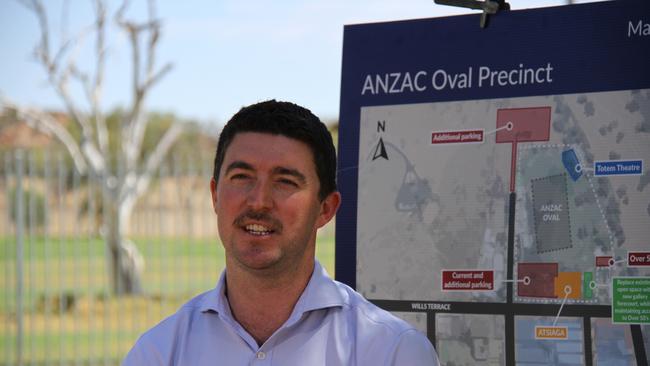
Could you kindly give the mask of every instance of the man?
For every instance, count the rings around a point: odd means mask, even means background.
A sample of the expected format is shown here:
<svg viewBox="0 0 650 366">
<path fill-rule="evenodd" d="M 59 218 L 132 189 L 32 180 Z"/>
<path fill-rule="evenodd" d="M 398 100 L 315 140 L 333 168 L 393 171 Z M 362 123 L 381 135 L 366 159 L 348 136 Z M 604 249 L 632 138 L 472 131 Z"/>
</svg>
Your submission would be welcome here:
<svg viewBox="0 0 650 366">
<path fill-rule="evenodd" d="M 226 268 L 214 290 L 199 295 L 141 337 L 125 359 L 125 365 L 438 365 L 436 353 L 427 338 L 405 322 L 369 303 L 348 286 L 330 279 L 315 258 L 316 231 L 331 220 L 339 206 L 341 198 L 335 184 L 336 158 L 331 136 L 322 122 L 308 110 L 294 104 L 272 100 L 243 108 L 226 124 L 219 138 L 210 189 L 220 237 L 225 249 Z"/>
</svg>

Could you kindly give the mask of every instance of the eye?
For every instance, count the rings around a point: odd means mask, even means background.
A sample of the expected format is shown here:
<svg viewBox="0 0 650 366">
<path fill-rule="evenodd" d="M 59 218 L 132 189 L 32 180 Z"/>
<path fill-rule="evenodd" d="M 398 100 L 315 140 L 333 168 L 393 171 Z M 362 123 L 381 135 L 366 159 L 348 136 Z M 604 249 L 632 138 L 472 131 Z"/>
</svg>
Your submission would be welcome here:
<svg viewBox="0 0 650 366">
<path fill-rule="evenodd" d="M 289 186 L 294 187 L 298 187 L 298 183 L 297 183 L 293 180 L 286 178 L 279 178 L 278 181 L 280 184 Z"/>
<path fill-rule="evenodd" d="M 250 176 L 246 174 L 242 173 L 234 173 L 236 174 L 232 174 L 229 179 L 237 181 L 238 180 L 245 180 L 250 179 Z"/>
</svg>

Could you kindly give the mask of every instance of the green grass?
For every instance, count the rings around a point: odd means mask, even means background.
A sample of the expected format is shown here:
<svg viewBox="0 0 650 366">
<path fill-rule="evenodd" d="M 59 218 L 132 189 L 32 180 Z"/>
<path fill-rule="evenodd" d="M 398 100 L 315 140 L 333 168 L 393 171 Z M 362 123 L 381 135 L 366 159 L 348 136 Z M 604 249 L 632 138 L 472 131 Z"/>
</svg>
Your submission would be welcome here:
<svg viewBox="0 0 650 366">
<path fill-rule="evenodd" d="M 63 258 L 94 257 L 103 257 L 105 249 L 104 242 L 101 238 L 60 238 L 28 237 L 24 242 L 25 249 L 23 250 L 25 258 L 38 259 L 43 259 L 52 255 L 59 256 Z M 200 256 L 207 255 L 223 255 L 222 245 L 215 239 L 160 238 L 131 238 L 145 258 L 182 255 Z M 7 260 L 12 261 L 16 260 L 17 247 L 14 238 L 2 238 L 0 242 L 4 244 L 0 256 L 0 261 Z"/>
<path fill-rule="evenodd" d="M 84 360 L 109 360 L 110 365 L 123 357 L 139 334 L 173 312 L 183 303 L 193 296 L 214 287 L 225 264 L 223 246 L 215 239 L 159 238 L 132 238 L 145 258 L 145 269 L 142 280 L 146 295 L 142 297 L 112 297 L 109 291 L 109 277 L 106 265 L 104 242 L 95 238 L 48 239 L 33 237 L 24 241 L 23 290 L 23 363 L 51 361 Z M 0 238 L 0 325 L 0 364 L 15 364 L 17 339 L 16 242 L 14 238 Z M 317 243 L 317 257 L 330 274 L 334 277 L 334 236 L 321 236 Z M 75 304 L 67 310 L 60 307 L 65 295 L 74 298 Z"/>
<path fill-rule="evenodd" d="M 33 303 L 40 296 L 50 293 L 76 293 L 103 294 L 110 288 L 106 265 L 104 242 L 98 239 L 47 240 L 40 238 L 25 242 L 23 271 L 28 303 Z M 218 241 L 207 239 L 133 239 L 145 259 L 145 270 L 143 276 L 143 285 L 147 294 L 157 295 L 187 293 L 194 293 L 198 290 L 210 288 L 215 284 L 225 264 L 223 247 Z M 7 298 L 15 298 L 16 270 L 16 248 L 15 243 L 5 238 L 1 243 L 2 247 L 0 254 L 0 269 L 5 280 L 0 295 L 0 310 L 6 309 Z M 334 273 L 334 238 L 330 236 L 318 240 L 317 247 L 317 257 L 333 277 Z"/>
<path fill-rule="evenodd" d="M 25 259 L 40 260 L 54 256 L 63 259 L 76 259 L 80 257 L 104 257 L 105 250 L 104 241 L 98 238 L 51 238 L 35 237 L 26 239 L 24 243 L 25 248 L 23 251 Z M 223 248 L 219 241 L 215 239 L 160 238 L 131 238 L 146 259 L 181 256 L 199 257 L 208 256 L 214 257 L 218 260 L 223 258 Z M 319 236 L 317 243 L 317 258 L 324 264 L 331 260 L 333 269 L 334 236 Z M 0 239 L 2 246 L 0 254 L 0 262 L 7 261 L 16 261 L 17 249 L 15 238 L 5 238 Z"/>
<path fill-rule="evenodd" d="M 93 360 L 97 363 L 106 359 L 112 364 L 124 356 L 124 349 L 128 349 L 139 334 L 133 331 L 124 331 L 106 332 L 95 331 L 93 332 L 62 332 L 55 334 L 30 334 L 28 338 L 23 341 L 23 362 L 27 364 L 48 362 L 53 363 L 63 360 L 65 364 L 75 364 L 75 360 Z M 7 346 L 16 344 L 17 339 L 15 335 L 3 338 L 0 347 L 0 354 L 4 358 L 15 359 L 17 351 Z M 5 360 L 0 359 L 0 364 Z"/>
</svg>

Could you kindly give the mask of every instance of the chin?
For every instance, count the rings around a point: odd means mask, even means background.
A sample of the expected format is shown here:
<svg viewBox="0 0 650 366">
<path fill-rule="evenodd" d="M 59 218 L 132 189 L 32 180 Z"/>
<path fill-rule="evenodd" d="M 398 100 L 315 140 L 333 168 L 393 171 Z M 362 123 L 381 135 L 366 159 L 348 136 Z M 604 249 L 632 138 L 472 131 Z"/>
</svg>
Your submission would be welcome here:
<svg viewBox="0 0 650 366">
<path fill-rule="evenodd" d="M 240 262 L 246 267 L 252 270 L 267 270 L 272 269 L 278 266 L 280 260 L 276 258 L 243 258 Z"/>
</svg>

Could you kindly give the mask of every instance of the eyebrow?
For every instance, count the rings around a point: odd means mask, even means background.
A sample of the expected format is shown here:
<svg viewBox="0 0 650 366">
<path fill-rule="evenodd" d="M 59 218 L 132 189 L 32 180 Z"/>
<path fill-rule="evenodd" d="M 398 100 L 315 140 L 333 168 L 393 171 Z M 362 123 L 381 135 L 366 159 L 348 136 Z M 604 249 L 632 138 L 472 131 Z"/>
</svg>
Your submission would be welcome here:
<svg viewBox="0 0 650 366">
<path fill-rule="evenodd" d="M 243 161 L 234 161 L 228 165 L 225 171 L 225 175 L 236 169 L 240 169 L 252 171 L 254 170 L 252 166 L 249 164 Z"/>
<path fill-rule="evenodd" d="M 291 176 L 299 180 L 303 185 L 307 180 L 305 175 L 296 169 L 289 168 L 283 167 L 275 167 L 272 171 L 272 175 L 284 175 Z M 228 165 L 225 171 L 225 175 L 236 169 L 240 169 L 249 171 L 253 171 L 255 170 L 252 165 L 243 161 L 234 161 Z"/>
</svg>

